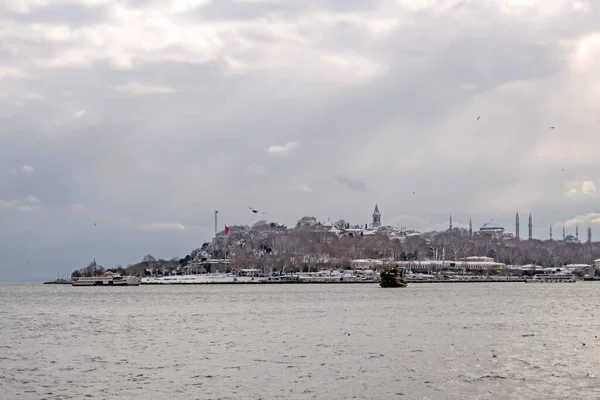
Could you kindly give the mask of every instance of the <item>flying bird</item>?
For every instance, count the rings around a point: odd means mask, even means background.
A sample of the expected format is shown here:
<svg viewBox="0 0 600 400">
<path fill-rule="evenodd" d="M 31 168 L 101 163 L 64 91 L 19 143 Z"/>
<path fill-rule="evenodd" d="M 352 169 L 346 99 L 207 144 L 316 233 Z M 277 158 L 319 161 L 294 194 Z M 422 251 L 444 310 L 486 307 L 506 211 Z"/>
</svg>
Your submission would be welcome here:
<svg viewBox="0 0 600 400">
<path fill-rule="evenodd" d="M 478 121 L 480 118 L 480 116 L 478 116 L 477 119 Z"/>
<path fill-rule="evenodd" d="M 550 129 L 555 129 L 555 127 L 553 126 L 551 126 Z"/>
<path fill-rule="evenodd" d="M 257 213 L 263 214 L 267 214 L 266 212 L 262 212 L 258 210 L 254 209 L 250 207 L 247 207 L 255 214 L 259 214 Z"/>
</svg>

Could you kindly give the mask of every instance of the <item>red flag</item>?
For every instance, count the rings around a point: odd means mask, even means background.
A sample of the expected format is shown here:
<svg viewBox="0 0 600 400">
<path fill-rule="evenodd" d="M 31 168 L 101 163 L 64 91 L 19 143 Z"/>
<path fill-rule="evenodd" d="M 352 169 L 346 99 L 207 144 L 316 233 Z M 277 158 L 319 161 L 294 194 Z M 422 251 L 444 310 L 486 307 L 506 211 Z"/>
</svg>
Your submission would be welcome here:
<svg viewBox="0 0 600 400">
<path fill-rule="evenodd" d="M 225 226 L 225 235 L 228 235 L 229 229 L 229 228 L 226 224 Z"/>
</svg>

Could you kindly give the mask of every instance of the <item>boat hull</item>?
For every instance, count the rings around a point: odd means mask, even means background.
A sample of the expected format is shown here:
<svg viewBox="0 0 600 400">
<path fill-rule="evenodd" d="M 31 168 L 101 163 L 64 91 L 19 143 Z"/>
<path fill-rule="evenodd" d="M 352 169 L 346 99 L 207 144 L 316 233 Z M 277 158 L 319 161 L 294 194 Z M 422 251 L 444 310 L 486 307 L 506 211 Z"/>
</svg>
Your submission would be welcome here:
<svg viewBox="0 0 600 400">
<path fill-rule="evenodd" d="M 408 286 L 407 283 L 399 282 L 394 283 L 390 283 L 380 282 L 380 287 L 384 288 L 397 287 L 406 287 Z"/>
</svg>

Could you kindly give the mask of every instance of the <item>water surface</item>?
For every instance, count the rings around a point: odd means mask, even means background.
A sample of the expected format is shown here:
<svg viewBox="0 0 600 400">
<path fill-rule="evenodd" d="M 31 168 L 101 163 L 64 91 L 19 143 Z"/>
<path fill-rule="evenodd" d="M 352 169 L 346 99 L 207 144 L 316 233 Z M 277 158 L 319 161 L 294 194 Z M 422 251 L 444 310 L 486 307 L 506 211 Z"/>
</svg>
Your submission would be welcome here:
<svg viewBox="0 0 600 400">
<path fill-rule="evenodd" d="M 600 283 L 591 283 L 532 285 L 519 283 L 481 284 L 413 284 L 405 289 L 382 289 L 375 285 L 295 285 L 142 287 L 74 287 L 63 285 L 0 285 L 0 399 L 16 399 L 338 399 L 600 399 L 600 342 L 595 300 L 600 294 Z"/>
</svg>

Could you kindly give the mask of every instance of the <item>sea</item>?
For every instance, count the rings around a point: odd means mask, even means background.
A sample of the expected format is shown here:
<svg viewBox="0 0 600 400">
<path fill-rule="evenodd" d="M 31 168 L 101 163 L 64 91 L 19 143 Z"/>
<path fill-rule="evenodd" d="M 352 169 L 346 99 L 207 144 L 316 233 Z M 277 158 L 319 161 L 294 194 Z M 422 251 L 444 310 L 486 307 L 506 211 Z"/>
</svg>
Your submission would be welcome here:
<svg viewBox="0 0 600 400">
<path fill-rule="evenodd" d="M 598 305 L 600 283 L 582 282 L 571 284 L 482 283 L 412 284 L 405 288 L 381 288 L 375 284 L 345 285 L 271 285 L 80 287 L 34 284 L 0 285 L 0 399 L 168 399 L 462 399 L 600 399 L 600 329 Z"/>
</svg>

